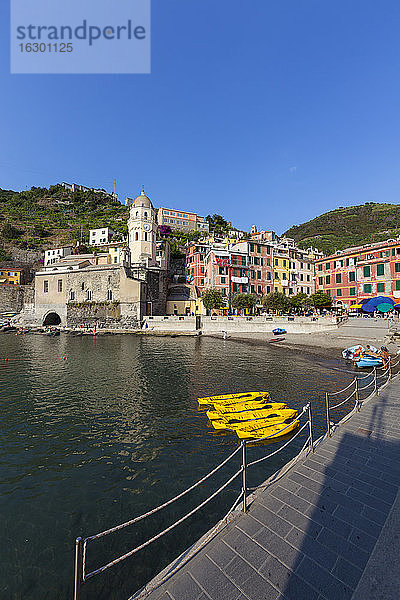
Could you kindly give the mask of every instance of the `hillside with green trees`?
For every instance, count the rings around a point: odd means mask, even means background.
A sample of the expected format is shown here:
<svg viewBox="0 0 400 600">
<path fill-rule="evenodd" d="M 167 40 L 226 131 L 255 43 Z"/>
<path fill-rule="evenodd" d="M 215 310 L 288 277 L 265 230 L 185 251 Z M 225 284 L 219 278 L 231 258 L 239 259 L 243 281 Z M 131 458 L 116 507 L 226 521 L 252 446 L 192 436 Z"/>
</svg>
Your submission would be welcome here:
<svg viewBox="0 0 400 600">
<path fill-rule="evenodd" d="M 315 247 L 327 254 L 353 246 L 382 241 L 396 237 L 400 234 L 400 205 L 390 204 L 383 204 L 369 202 L 363 205 L 348 207 L 341 207 L 337 209 L 323 214 L 305 223 L 292 227 L 286 231 L 284 235 L 294 238 L 301 248 Z"/>
<path fill-rule="evenodd" d="M 89 229 L 110 226 L 119 235 L 124 237 L 127 233 L 127 220 L 129 212 L 127 208 L 106 194 L 91 192 L 77 191 L 73 192 L 65 189 L 59 185 L 55 185 L 48 188 L 38 188 L 34 187 L 26 191 L 16 192 L 9 190 L 0 190 L 0 260 L 7 260 L 10 250 L 14 247 L 31 250 L 38 250 L 80 241 L 87 244 Z"/>
</svg>

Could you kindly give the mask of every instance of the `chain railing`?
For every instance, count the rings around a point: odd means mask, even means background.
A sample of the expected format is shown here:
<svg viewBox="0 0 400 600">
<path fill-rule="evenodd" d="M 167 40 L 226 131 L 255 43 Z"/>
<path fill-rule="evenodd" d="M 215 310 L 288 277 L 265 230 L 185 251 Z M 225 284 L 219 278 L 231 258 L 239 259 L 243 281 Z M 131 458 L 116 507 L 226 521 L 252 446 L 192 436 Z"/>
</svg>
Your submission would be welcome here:
<svg viewBox="0 0 400 600">
<path fill-rule="evenodd" d="M 242 511 L 247 512 L 247 493 L 254 488 L 247 488 L 247 469 L 252 466 L 273 456 L 285 448 L 303 431 L 308 427 L 308 436 L 300 452 L 309 446 L 310 451 L 314 452 L 314 446 L 312 430 L 312 416 L 311 407 L 309 403 L 302 408 L 298 416 L 278 431 L 268 436 L 251 440 L 258 443 L 284 434 L 287 429 L 292 428 L 295 423 L 299 423 L 299 430 L 286 443 L 273 452 L 259 459 L 247 462 L 248 442 L 244 439 L 233 452 L 202 478 L 182 492 L 162 504 L 147 512 L 114 527 L 84 538 L 80 537 L 76 538 L 75 545 L 74 584 L 74 600 L 80 600 L 82 585 L 95 576 L 104 572 L 113 566 L 134 555 L 172 530 L 198 511 L 219 494 L 241 475 L 241 490 L 228 514 L 242 501 Z M 175 502 L 202 484 L 233 459 L 239 453 L 241 453 L 241 465 L 220 487 L 194 508 L 172 524 L 140 545 L 98 568 L 88 573 L 86 566 L 88 545 L 93 541 L 131 526 L 151 516 Z M 307 417 L 305 421 L 300 427 L 300 421 L 303 415 Z"/>
</svg>

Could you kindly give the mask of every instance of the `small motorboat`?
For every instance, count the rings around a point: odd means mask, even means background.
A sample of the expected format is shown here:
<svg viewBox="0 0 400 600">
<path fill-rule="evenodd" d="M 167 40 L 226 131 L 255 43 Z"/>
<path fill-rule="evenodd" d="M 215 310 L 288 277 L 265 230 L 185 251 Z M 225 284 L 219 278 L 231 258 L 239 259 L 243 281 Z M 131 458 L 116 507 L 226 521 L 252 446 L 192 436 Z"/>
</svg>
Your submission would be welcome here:
<svg viewBox="0 0 400 600">
<path fill-rule="evenodd" d="M 265 391 L 257 391 L 253 392 L 245 392 L 233 394 L 229 394 L 223 395 L 213 396 L 198 398 L 198 403 L 201 405 L 210 405 L 216 402 L 223 403 L 232 403 L 232 400 L 237 400 L 243 402 L 247 400 L 252 400 L 253 398 L 260 397 L 267 398 L 269 395 L 269 393 Z"/>
<path fill-rule="evenodd" d="M 365 348 L 361 345 L 356 345 L 352 347 L 350 347 L 342 351 L 342 356 L 344 359 L 348 359 L 353 360 L 358 356 L 365 353 Z"/>
<path fill-rule="evenodd" d="M 355 363 L 359 368 L 368 367 L 373 367 L 382 366 L 383 362 L 381 358 L 371 357 L 367 356 L 363 356 L 356 360 L 355 359 Z"/>
<path fill-rule="evenodd" d="M 277 338 L 272 338 L 267 341 L 271 343 L 273 342 L 277 342 L 284 341 L 285 339 L 284 337 L 281 337 Z"/>
<path fill-rule="evenodd" d="M 281 328 L 276 328 L 272 330 L 272 333 L 275 335 L 282 335 L 287 334 L 287 331 L 285 329 Z"/>
</svg>

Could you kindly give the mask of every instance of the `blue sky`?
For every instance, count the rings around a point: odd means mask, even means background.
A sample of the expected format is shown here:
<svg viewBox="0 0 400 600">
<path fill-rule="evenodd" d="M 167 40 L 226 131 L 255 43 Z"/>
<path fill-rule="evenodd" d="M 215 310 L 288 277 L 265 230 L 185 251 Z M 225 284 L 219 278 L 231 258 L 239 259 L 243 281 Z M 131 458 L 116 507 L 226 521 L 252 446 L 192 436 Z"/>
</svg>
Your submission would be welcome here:
<svg viewBox="0 0 400 600">
<path fill-rule="evenodd" d="M 398 203 L 400 182 L 400 59 L 399 46 L 400 2 L 393 0 L 329 0 L 248 0 L 153 0 L 152 5 L 152 75 L 9 75 L 9 13 L 6 1 L 0 3 L 0 187 L 19 190 L 34 186 L 46 186 L 62 180 L 111 189 L 115 177 L 120 200 L 137 194 L 143 184 L 155 205 L 190 210 L 203 214 L 218 212 L 246 231 L 252 224 L 279 232 L 333 208 L 372 201 Z"/>
</svg>

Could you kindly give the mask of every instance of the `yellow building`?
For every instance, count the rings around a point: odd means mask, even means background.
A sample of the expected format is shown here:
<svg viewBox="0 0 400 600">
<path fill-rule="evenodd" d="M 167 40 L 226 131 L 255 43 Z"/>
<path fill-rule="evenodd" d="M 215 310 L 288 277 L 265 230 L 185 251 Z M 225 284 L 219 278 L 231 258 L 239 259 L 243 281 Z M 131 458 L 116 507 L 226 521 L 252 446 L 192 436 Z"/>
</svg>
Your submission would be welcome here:
<svg viewBox="0 0 400 600">
<path fill-rule="evenodd" d="M 274 254 L 273 265 L 274 263 L 274 270 L 273 291 L 276 292 L 284 293 L 285 295 L 289 295 L 290 276 L 290 260 L 288 254 L 275 251 Z"/>
<path fill-rule="evenodd" d="M 129 261 L 129 250 L 124 242 L 116 242 L 108 244 L 108 252 L 110 256 L 110 264 L 116 264 L 127 265 Z"/>
<path fill-rule="evenodd" d="M 17 268 L 6 270 L 4 269 L 0 270 L 0 284 L 4 284 L 21 285 L 24 281 L 24 273 L 23 269 Z"/>
<path fill-rule="evenodd" d="M 167 298 L 166 315 L 181 315 L 185 316 L 196 315 L 206 315 L 206 310 L 195 286 L 191 284 L 174 284 L 169 287 Z"/>
</svg>

